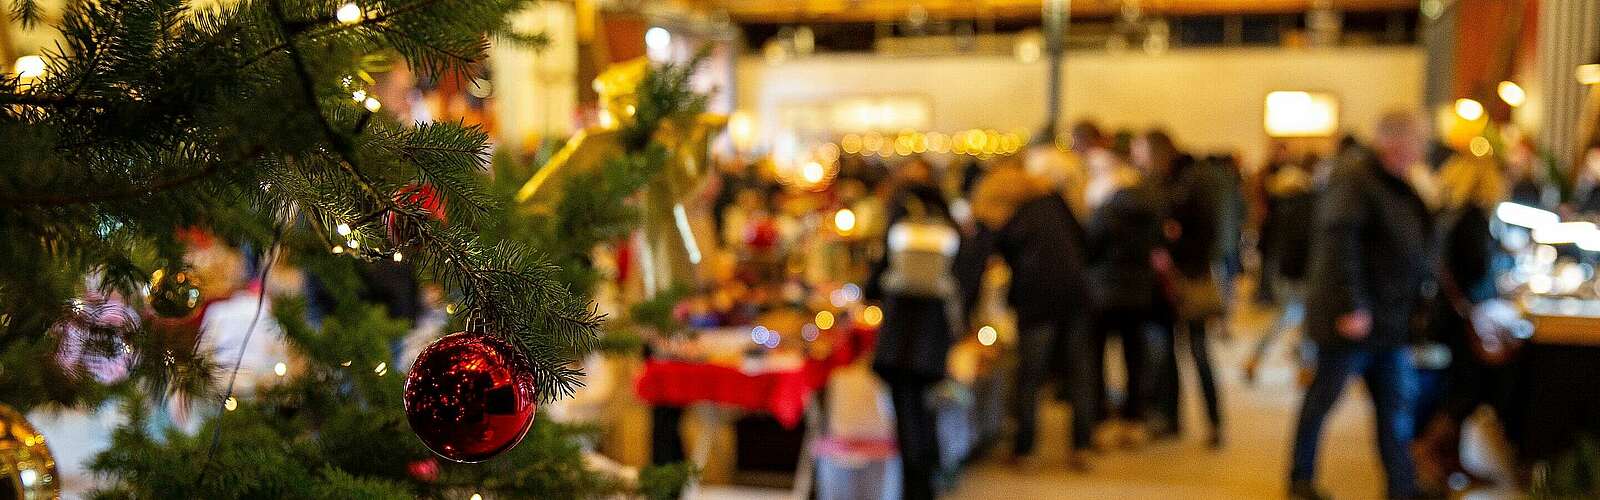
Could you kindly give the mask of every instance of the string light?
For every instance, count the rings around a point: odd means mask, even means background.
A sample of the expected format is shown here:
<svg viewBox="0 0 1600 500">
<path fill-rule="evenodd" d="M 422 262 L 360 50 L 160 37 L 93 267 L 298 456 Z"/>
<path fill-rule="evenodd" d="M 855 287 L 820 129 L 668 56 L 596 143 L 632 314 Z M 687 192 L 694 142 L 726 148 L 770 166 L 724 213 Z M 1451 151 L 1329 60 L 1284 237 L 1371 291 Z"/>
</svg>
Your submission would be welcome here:
<svg viewBox="0 0 1600 500">
<path fill-rule="evenodd" d="M 344 247 L 340 245 L 336 245 L 331 248 L 331 253 L 336 254 L 342 254 L 344 251 Z"/>
<path fill-rule="evenodd" d="M 358 249 L 360 246 L 360 242 L 354 239 L 349 239 L 351 240 L 347 240 L 346 245 L 347 246 L 352 249 Z"/>
<path fill-rule="evenodd" d="M 394 262 L 402 262 L 403 258 L 401 252 L 397 251 L 392 256 Z"/>
<path fill-rule="evenodd" d="M 381 107 L 381 103 L 377 99 L 372 97 L 369 97 L 364 100 L 363 104 L 366 109 L 370 112 L 377 112 Z"/>
<path fill-rule="evenodd" d="M 42 57 L 35 55 L 27 55 L 19 58 L 15 61 L 14 70 L 18 77 L 26 79 L 42 77 L 45 74 L 47 65 Z"/>
<path fill-rule="evenodd" d="M 470 498 L 469 500 L 483 500 L 481 495 L 477 493 L 474 493 Z"/>
<path fill-rule="evenodd" d="M 387 371 L 387 366 L 386 362 L 380 362 L 375 366 L 374 371 L 378 376 L 382 376 L 386 375 Z"/>
<path fill-rule="evenodd" d="M 237 406 L 237 402 L 236 398 L 229 396 L 224 402 L 224 408 L 228 411 L 232 411 L 236 410 Z"/>
<path fill-rule="evenodd" d="M 287 368 L 286 364 L 282 362 L 277 362 L 274 367 L 274 372 L 277 376 L 281 377 L 285 376 L 287 372 Z"/>
<path fill-rule="evenodd" d="M 368 96 L 366 90 L 357 90 L 352 93 L 352 97 L 353 101 L 357 103 L 361 103 L 365 101 Z"/>
<path fill-rule="evenodd" d="M 352 2 L 343 4 L 335 13 L 336 19 L 343 24 L 354 24 L 358 22 L 362 19 L 363 15 L 362 8 Z"/>
<path fill-rule="evenodd" d="M 337 225 L 336 230 L 337 233 L 342 236 L 347 236 L 351 233 L 351 229 L 349 225 L 345 223 L 341 223 Z"/>
</svg>

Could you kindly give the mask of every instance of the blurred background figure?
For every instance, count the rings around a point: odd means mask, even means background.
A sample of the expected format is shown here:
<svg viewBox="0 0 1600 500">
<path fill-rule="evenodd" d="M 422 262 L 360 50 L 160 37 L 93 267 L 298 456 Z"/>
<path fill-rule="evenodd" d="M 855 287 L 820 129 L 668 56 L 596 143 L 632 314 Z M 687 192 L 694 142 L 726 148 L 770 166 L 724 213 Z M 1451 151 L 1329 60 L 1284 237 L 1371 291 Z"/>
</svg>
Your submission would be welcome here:
<svg viewBox="0 0 1600 500">
<path fill-rule="evenodd" d="M 1181 430 L 1181 380 L 1176 353 L 1179 345 L 1176 335 L 1181 332 L 1188 341 L 1185 347 L 1191 354 L 1204 399 L 1209 426 L 1207 440 L 1211 447 L 1221 447 L 1222 437 L 1219 398 L 1208 346 L 1207 325 L 1223 313 L 1223 299 L 1214 274 L 1222 212 L 1220 198 L 1224 177 L 1215 164 L 1198 162 L 1191 156 L 1178 150 L 1171 137 L 1163 130 L 1150 130 L 1136 139 L 1132 151 L 1135 164 L 1149 176 L 1158 180 L 1168 217 L 1164 222 L 1163 231 L 1172 264 L 1163 271 L 1163 284 L 1175 300 L 1177 329 L 1163 329 L 1166 334 L 1160 349 L 1164 355 L 1158 371 L 1162 374 L 1158 397 L 1162 420 L 1157 429 L 1157 437 L 1176 437 Z"/>
<path fill-rule="evenodd" d="M 1413 333 L 1410 319 L 1432 277 L 1433 227 L 1426 204 L 1403 178 L 1410 167 L 1422 161 L 1426 138 L 1424 125 L 1410 113 L 1392 112 L 1379 119 L 1373 153 L 1356 157 L 1334 173 L 1316 223 L 1318 239 L 1313 248 L 1307 302 L 1306 333 L 1318 343 L 1317 369 L 1305 394 L 1294 437 L 1289 494 L 1296 499 L 1328 499 L 1314 483 L 1319 443 L 1327 415 L 1341 395 L 1349 377 L 1361 375 L 1373 404 L 1378 447 L 1384 467 L 1389 498 L 1426 498 L 1416 483 L 1416 473 L 1408 448 L 1412 435 L 1412 417 L 1417 381 L 1407 344 Z"/>
<path fill-rule="evenodd" d="M 1441 345 L 1448 354 L 1440 383 L 1420 397 L 1416 423 L 1421 431 L 1413 447 L 1421 483 L 1442 491 L 1450 483 L 1485 484 L 1489 481 L 1468 471 L 1461 465 L 1461 424 L 1482 405 L 1489 405 L 1510 435 L 1518 427 L 1516 413 L 1508 410 L 1512 400 L 1514 367 L 1505 365 L 1506 359 L 1486 356 L 1478 346 L 1478 334 L 1492 334 L 1493 325 L 1482 322 L 1483 313 L 1496 306 L 1510 310 L 1509 304 L 1499 300 L 1495 279 L 1503 251 L 1489 229 L 1494 208 L 1506 197 L 1506 183 L 1495 160 L 1458 151 L 1440 170 L 1442 206 L 1438 219 L 1441 238 L 1440 295 L 1433 303 L 1427 336 L 1430 343 Z"/>
<path fill-rule="evenodd" d="M 1291 331 L 1300 327 L 1305 315 L 1306 278 L 1316 214 L 1317 191 L 1313 174 L 1307 164 L 1287 163 L 1280 166 L 1264 179 L 1263 185 L 1268 203 L 1272 210 L 1263 224 L 1262 235 L 1268 239 L 1261 248 L 1271 258 L 1263 258 L 1262 281 L 1273 283 L 1273 301 L 1281 308 L 1276 320 L 1255 343 L 1243 366 L 1244 381 L 1254 383 L 1258 370 L 1273 344 Z M 1315 348 L 1308 342 L 1301 342 L 1296 350 L 1302 367 L 1302 380 L 1309 376 Z"/>
<path fill-rule="evenodd" d="M 937 495 L 936 476 L 941 467 L 940 450 L 934 411 L 929 408 L 929 392 L 945 375 L 948 352 L 964 322 L 960 314 L 959 291 L 952 266 L 961 241 L 943 195 L 932 183 L 932 167 L 917 159 L 902 165 L 894 193 L 888 198 L 888 228 L 885 254 L 874 266 L 865 291 L 867 299 L 882 303 L 883 321 L 877 336 L 873 368 L 889 387 L 895 412 L 896 435 L 902 463 L 903 498 L 910 499 L 932 499 Z"/>
<path fill-rule="evenodd" d="M 1161 283 L 1157 266 L 1171 266 L 1164 245 L 1163 223 L 1165 215 L 1157 184 L 1160 180 L 1147 177 L 1102 149 L 1089 149 L 1084 153 L 1091 175 L 1086 196 L 1093 213 L 1088 229 L 1088 275 L 1095 304 L 1093 357 L 1096 365 L 1091 370 L 1102 374 L 1105 345 L 1109 338 L 1120 337 L 1125 373 L 1124 395 L 1111 428 L 1113 440 L 1126 447 L 1136 447 L 1148 440 L 1147 412 L 1151 407 L 1154 369 L 1163 355 L 1160 348 L 1171 320 L 1171 301 Z M 1104 141 L 1086 135 L 1086 141 Z M 1103 403 L 1111 398 L 1102 395 Z"/>
</svg>

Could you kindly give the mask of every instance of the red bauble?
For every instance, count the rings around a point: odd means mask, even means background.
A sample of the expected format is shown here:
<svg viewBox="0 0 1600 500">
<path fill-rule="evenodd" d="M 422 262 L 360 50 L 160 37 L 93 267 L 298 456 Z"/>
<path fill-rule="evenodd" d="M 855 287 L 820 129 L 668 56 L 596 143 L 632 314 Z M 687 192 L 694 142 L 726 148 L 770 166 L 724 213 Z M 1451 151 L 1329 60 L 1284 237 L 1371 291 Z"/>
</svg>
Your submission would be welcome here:
<svg viewBox="0 0 1600 500">
<path fill-rule="evenodd" d="M 404 408 L 413 431 L 428 448 L 443 458 L 459 462 L 479 462 L 493 457 L 515 446 L 531 427 L 535 412 L 535 390 L 531 372 L 516 357 L 512 346 L 488 334 L 459 332 L 436 340 L 419 354 L 405 381 Z"/>
<path fill-rule="evenodd" d="M 420 208 L 427 211 L 434 218 L 442 222 L 447 222 L 443 199 L 430 184 L 411 184 L 396 192 L 393 198 L 397 205 L 408 208 Z M 392 212 L 384 213 L 384 220 L 390 242 L 396 245 L 405 245 L 420 234 L 415 222 L 407 216 Z"/>
</svg>

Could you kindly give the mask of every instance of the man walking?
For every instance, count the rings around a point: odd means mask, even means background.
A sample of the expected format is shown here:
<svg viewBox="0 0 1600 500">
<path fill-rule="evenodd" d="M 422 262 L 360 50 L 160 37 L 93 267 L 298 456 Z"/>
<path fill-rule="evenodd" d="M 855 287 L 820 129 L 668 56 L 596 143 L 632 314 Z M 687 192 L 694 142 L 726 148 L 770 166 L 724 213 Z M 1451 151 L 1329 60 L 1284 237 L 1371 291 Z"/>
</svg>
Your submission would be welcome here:
<svg viewBox="0 0 1600 500">
<path fill-rule="evenodd" d="M 1329 498 L 1314 486 L 1317 452 L 1324 421 L 1351 376 L 1360 375 L 1365 382 L 1375 410 L 1379 452 L 1386 473 L 1388 498 L 1424 498 L 1416 485 L 1414 468 L 1407 446 L 1412 437 L 1412 405 L 1416 390 L 1415 374 L 1406 347 L 1412 314 L 1432 282 L 1432 233 L 1428 210 L 1416 192 L 1403 179 L 1410 166 L 1423 160 L 1425 135 L 1421 122 L 1409 113 L 1390 113 L 1379 121 L 1373 151 L 1358 151 L 1343 158 L 1331 181 L 1318 218 L 1310 272 L 1306 332 L 1319 345 L 1315 375 L 1306 392 L 1294 439 L 1290 497 L 1311 500 Z"/>
</svg>

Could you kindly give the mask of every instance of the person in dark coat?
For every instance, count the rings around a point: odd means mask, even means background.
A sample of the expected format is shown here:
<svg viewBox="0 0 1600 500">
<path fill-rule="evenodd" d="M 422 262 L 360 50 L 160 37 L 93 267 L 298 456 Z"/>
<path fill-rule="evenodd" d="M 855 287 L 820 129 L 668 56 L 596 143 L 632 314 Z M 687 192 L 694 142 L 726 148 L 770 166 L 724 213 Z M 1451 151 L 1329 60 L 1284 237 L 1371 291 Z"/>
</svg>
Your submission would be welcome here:
<svg viewBox="0 0 1600 500">
<path fill-rule="evenodd" d="M 1033 460 L 1039 395 L 1051 368 L 1053 354 L 1064 351 L 1071 357 L 1087 352 L 1087 305 L 1080 299 L 1086 295 L 1083 269 L 1084 231 L 1068 202 L 1073 166 L 1066 155 L 1048 143 L 1035 145 L 1028 150 L 1025 170 L 1012 166 L 994 170 L 979 186 L 974 210 L 984 230 L 992 233 L 988 242 L 1003 258 L 1013 272 L 1007 298 L 1017 315 L 1019 364 L 1016 371 L 1012 412 L 1016 423 L 1012 458 L 1020 464 Z M 1086 451 L 1091 444 L 1098 393 L 1092 389 L 1099 378 L 1085 370 L 1092 365 L 1085 360 L 1056 360 L 1065 363 L 1068 373 L 1062 382 L 1073 409 L 1069 466 L 1078 471 L 1087 469 Z M 992 215 L 1000 204 L 1009 214 Z"/>
<path fill-rule="evenodd" d="M 1181 377 L 1176 355 L 1178 344 L 1176 334 L 1180 332 L 1188 339 L 1187 347 L 1196 368 L 1209 423 L 1208 445 L 1220 448 L 1222 437 L 1219 397 L 1210 359 L 1207 323 L 1221 316 L 1223 301 L 1212 267 L 1218 259 L 1217 242 L 1222 212 L 1218 195 L 1223 174 L 1209 164 L 1203 164 L 1180 152 L 1168 134 L 1155 129 L 1141 136 L 1135 145 L 1135 160 L 1148 175 L 1161 180 L 1167 217 L 1164 229 L 1168 251 L 1171 256 L 1179 328 L 1168 330 L 1159 349 L 1163 356 L 1157 371 L 1160 375 L 1156 399 L 1161 418 L 1156 430 L 1157 437 L 1176 437 L 1181 429 Z"/>
<path fill-rule="evenodd" d="M 1280 309 L 1277 319 L 1256 342 L 1243 367 L 1246 383 L 1254 383 L 1259 368 L 1273 344 L 1289 332 L 1301 326 L 1305 315 L 1305 285 L 1308 272 L 1312 239 L 1315 227 L 1319 187 L 1315 183 L 1314 173 L 1298 165 L 1291 165 L 1280 169 L 1265 181 L 1266 195 L 1276 200 L 1271 203 L 1275 208 L 1273 219 L 1280 227 L 1269 233 L 1273 239 L 1267 244 L 1275 257 L 1261 273 L 1273 275 L 1275 301 Z M 1303 383 L 1309 378 L 1314 348 L 1307 348 L 1308 343 L 1302 342 L 1299 348 Z"/>
<path fill-rule="evenodd" d="M 1094 167 L 1099 170 L 1090 183 L 1091 193 L 1109 193 L 1099 200 L 1087 231 L 1087 275 L 1094 307 L 1093 367 L 1088 370 L 1101 374 L 1106 342 L 1113 335 L 1120 336 L 1126 372 L 1126 396 L 1118 415 L 1125 424 L 1121 438 L 1124 445 L 1138 445 L 1147 438 L 1146 411 L 1151 404 L 1155 361 L 1165 357 L 1157 348 L 1168 334 L 1162 332 L 1170 320 L 1170 297 L 1157 268 L 1157 262 L 1171 262 L 1164 247 L 1163 224 L 1166 218 L 1159 185 L 1124 165 Z M 1105 387 L 1101 384 L 1097 389 L 1104 395 Z M 1110 398 L 1101 396 L 1102 404 Z"/>
<path fill-rule="evenodd" d="M 1412 405 L 1416 395 L 1415 371 L 1407 348 L 1413 315 L 1433 284 L 1432 226 L 1427 206 L 1402 177 L 1410 166 L 1423 160 L 1426 130 L 1418 118 L 1408 113 L 1386 114 L 1378 124 L 1374 151 L 1352 154 L 1333 174 L 1318 217 L 1318 239 L 1313 247 L 1305 330 L 1318 345 L 1317 369 L 1304 397 L 1294 436 L 1290 496 L 1299 500 L 1328 498 L 1313 483 L 1323 423 L 1352 375 L 1362 375 L 1374 408 L 1379 451 L 1386 473 L 1388 498 L 1423 497 L 1416 482 L 1414 465 L 1407 447 L 1412 437 Z"/>
<path fill-rule="evenodd" d="M 896 417 L 896 435 L 902 461 L 903 499 L 931 499 L 937 495 L 936 477 L 941 468 L 935 413 L 927 405 L 929 390 L 945 377 L 947 356 L 958 327 L 965 322 L 953 312 L 961 309 L 952 269 L 939 269 L 951 282 L 947 293 L 940 296 L 929 296 L 901 293 L 884 284 L 891 268 L 892 252 L 885 252 L 885 257 L 874 264 L 865 292 L 867 300 L 881 302 L 884 318 L 878 332 L 872 368 L 889 386 Z M 902 184 L 889 199 L 889 227 L 915 216 L 922 220 L 949 225 L 951 233 L 956 232 L 944 196 L 919 173 L 902 176 Z M 926 164 L 907 164 L 911 168 L 926 168 Z"/>
</svg>

